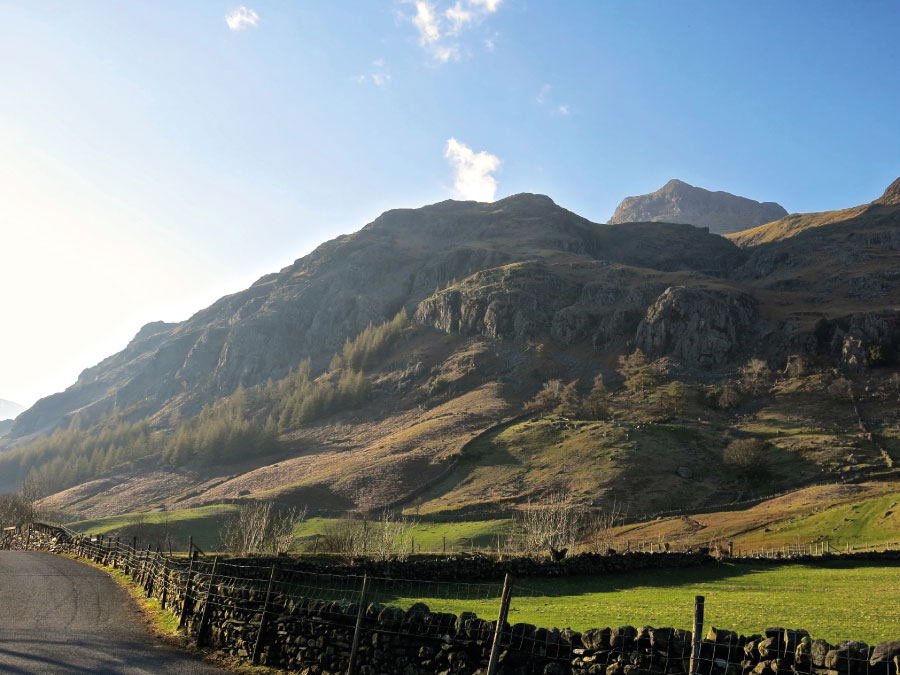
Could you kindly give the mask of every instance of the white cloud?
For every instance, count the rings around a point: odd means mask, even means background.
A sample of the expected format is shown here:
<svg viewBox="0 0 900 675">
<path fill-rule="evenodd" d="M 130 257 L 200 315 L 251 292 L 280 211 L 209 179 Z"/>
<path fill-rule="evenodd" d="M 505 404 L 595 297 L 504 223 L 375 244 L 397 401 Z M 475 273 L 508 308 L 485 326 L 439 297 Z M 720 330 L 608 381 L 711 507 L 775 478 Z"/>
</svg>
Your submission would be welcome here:
<svg viewBox="0 0 900 675">
<path fill-rule="evenodd" d="M 468 0 L 472 6 L 481 8 L 484 11 L 488 13 L 492 13 L 496 11 L 502 0 Z"/>
<path fill-rule="evenodd" d="M 451 22 L 451 34 L 458 35 L 464 27 L 474 19 L 474 15 L 472 11 L 463 8 L 461 0 L 457 0 L 456 4 L 444 12 L 444 16 Z"/>
<path fill-rule="evenodd" d="M 255 11 L 244 6 L 240 6 L 239 8 L 229 13 L 225 16 L 225 20 L 230 30 L 234 32 L 240 31 L 249 26 L 257 27 L 259 20 L 259 16 Z"/>
<path fill-rule="evenodd" d="M 358 84 L 363 84 L 370 80 L 377 86 L 381 87 L 387 84 L 391 81 L 392 77 L 383 58 L 378 58 L 373 61 L 371 65 L 376 69 L 369 74 L 361 74 L 350 78 Z"/>
<path fill-rule="evenodd" d="M 425 0 L 416 0 L 415 4 L 416 8 L 416 15 L 413 19 L 413 23 L 419 31 L 420 37 L 420 44 L 424 46 L 437 42 L 441 36 L 439 24 L 439 18 L 435 15 L 434 6 Z"/>
<path fill-rule="evenodd" d="M 496 12 L 501 0 L 454 0 L 452 5 L 444 4 L 445 9 L 440 7 L 440 0 L 436 3 L 429 0 L 405 0 L 415 5 L 416 13 L 410 19 L 417 29 L 419 36 L 419 43 L 433 58 L 436 62 L 443 63 L 460 60 L 461 46 L 455 40 L 489 14 Z M 494 39 L 490 38 L 483 43 L 491 52 L 495 47 Z"/>
<path fill-rule="evenodd" d="M 501 161 L 498 157 L 483 151 L 475 153 L 467 146 L 453 138 L 449 138 L 447 143 L 444 155 L 448 160 L 454 172 L 454 186 L 458 194 L 465 199 L 486 202 L 494 201 L 497 185 L 496 179 L 491 174 L 499 168 Z"/>
<path fill-rule="evenodd" d="M 452 60 L 457 62 L 459 59 L 459 49 L 458 45 L 435 45 L 431 51 L 433 57 L 438 61 L 442 63 L 446 63 Z"/>
<path fill-rule="evenodd" d="M 557 107 L 557 111 L 561 114 L 564 115 L 568 115 L 570 111 L 569 108 L 568 104 L 561 104 Z"/>
</svg>

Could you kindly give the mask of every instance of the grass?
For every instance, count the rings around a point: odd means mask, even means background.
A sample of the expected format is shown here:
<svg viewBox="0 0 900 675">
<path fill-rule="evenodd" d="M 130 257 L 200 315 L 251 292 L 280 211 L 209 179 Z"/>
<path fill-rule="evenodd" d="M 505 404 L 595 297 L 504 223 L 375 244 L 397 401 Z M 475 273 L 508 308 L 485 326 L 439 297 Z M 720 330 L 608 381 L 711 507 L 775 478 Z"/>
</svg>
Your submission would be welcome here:
<svg viewBox="0 0 900 675">
<path fill-rule="evenodd" d="M 142 532 L 137 536 L 144 541 L 165 538 L 166 531 L 179 548 L 187 549 L 189 536 L 193 536 L 195 543 L 206 552 L 216 550 L 221 546 L 220 531 L 223 521 L 238 507 L 227 504 L 221 504 L 188 509 L 145 513 L 139 515 L 140 521 L 136 520 L 137 514 L 125 514 L 89 520 L 76 521 L 68 524 L 71 529 L 89 535 L 114 535 L 123 531 L 127 528 L 137 528 Z"/>
<path fill-rule="evenodd" d="M 424 553 L 442 552 L 446 536 L 447 553 L 468 550 L 473 547 L 478 548 L 489 547 L 495 544 L 497 535 L 503 535 L 508 532 L 511 526 L 511 520 L 492 520 L 446 523 L 420 523 L 412 528 L 412 535 L 415 539 L 416 551 Z M 310 537 L 316 534 L 324 534 L 330 524 L 337 521 L 335 519 L 317 517 L 306 520 L 295 528 L 294 535 L 298 537 Z"/>
<path fill-rule="evenodd" d="M 186 549 L 189 536 L 193 536 L 194 542 L 206 552 L 217 551 L 221 546 L 220 529 L 223 522 L 238 507 L 225 504 L 173 511 L 142 514 L 145 519 L 140 526 L 144 533 L 137 536 L 146 543 L 162 536 L 167 527 L 178 547 Z M 442 552 L 445 536 L 448 553 L 493 546 L 498 534 L 502 535 L 509 531 L 511 520 L 483 520 L 445 523 L 420 523 L 412 529 L 417 552 Z M 113 535 L 135 525 L 134 513 L 76 522 L 68 524 L 72 529 L 90 535 Z M 313 517 L 299 524 L 294 531 L 294 537 L 303 538 L 325 533 L 329 524 L 337 520 L 332 518 Z"/>
<path fill-rule="evenodd" d="M 641 542 L 669 542 L 676 545 L 705 545 L 714 540 L 734 543 L 735 549 L 778 548 L 786 545 L 828 541 L 833 548 L 843 549 L 848 543 L 852 546 L 881 545 L 900 541 L 900 482 L 873 482 L 854 485 L 826 485 L 799 490 L 745 509 L 676 517 L 624 526 L 616 531 L 617 546 L 623 546 L 627 540 L 639 547 Z"/>
<path fill-rule="evenodd" d="M 753 635 L 772 625 L 807 629 L 814 637 L 836 642 L 843 639 L 856 639 L 873 643 L 900 638 L 900 565 L 831 562 L 826 565 L 783 565 L 725 564 L 677 570 L 659 570 L 627 575 L 521 580 L 513 594 L 509 621 L 582 630 L 595 627 L 626 625 L 670 626 L 691 629 L 694 596 L 703 595 L 706 599 L 706 624 Z M 499 597 L 485 600 L 460 600 L 453 597 L 412 598 L 410 597 L 378 598 L 405 606 L 421 600 L 433 611 L 475 611 L 480 617 L 495 619 Z M 464 583 L 453 594 L 458 598 L 468 592 Z"/>
</svg>

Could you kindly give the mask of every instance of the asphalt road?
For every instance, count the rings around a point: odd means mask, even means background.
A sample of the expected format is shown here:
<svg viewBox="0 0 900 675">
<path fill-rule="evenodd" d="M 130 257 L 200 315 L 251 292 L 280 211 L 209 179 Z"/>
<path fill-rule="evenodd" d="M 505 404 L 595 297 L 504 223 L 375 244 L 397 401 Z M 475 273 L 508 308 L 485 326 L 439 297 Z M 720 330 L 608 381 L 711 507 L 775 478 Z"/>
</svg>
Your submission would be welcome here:
<svg viewBox="0 0 900 675">
<path fill-rule="evenodd" d="M 124 674 L 129 675 L 167 673 L 199 675 L 224 672 L 202 662 L 196 657 L 160 643 L 150 635 L 141 620 L 133 600 L 125 590 L 100 570 L 57 555 L 35 552 L 0 551 L 0 673 L 33 674 L 57 673 Z"/>
</svg>

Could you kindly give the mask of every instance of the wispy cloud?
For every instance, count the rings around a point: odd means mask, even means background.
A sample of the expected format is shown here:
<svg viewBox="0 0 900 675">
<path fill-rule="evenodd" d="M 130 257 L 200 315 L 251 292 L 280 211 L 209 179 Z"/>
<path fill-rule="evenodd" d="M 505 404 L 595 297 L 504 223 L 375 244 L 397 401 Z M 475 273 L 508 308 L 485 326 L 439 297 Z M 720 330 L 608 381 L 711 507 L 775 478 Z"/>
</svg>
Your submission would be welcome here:
<svg viewBox="0 0 900 675">
<path fill-rule="evenodd" d="M 502 1 L 503 0 L 469 0 L 471 5 L 477 7 L 482 8 L 484 12 L 491 13 L 496 12 L 498 8 Z"/>
<path fill-rule="evenodd" d="M 362 74 L 351 78 L 359 84 L 363 84 L 369 81 L 380 87 L 389 83 L 392 78 L 384 58 L 378 58 L 371 63 L 375 70 L 369 74 Z"/>
<path fill-rule="evenodd" d="M 536 96 L 535 101 L 542 106 L 550 105 L 550 115 L 556 114 L 564 116 L 568 116 L 571 111 L 568 103 L 557 103 L 554 101 L 553 88 L 550 84 L 545 83 L 541 87 Z"/>
<path fill-rule="evenodd" d="M 536 97 L 536 101 L 540 104 L 544 104 L 548 102 L 552 88 L 550 84 L 543 84 Z"/>
<path fill-rule="evenodd" d="M 239 8 L 229 13 L 225 16 L 225 20 L 230 30 L 236 32 L 244 29 L 248 27 L 256 27 L 259 22 L 259 15 L 255 11 L 244 6 L 240 6 Z"/>
<path fill-rule="evenodd" d="M 464 27 L 474 19 L 474 13 L 470 10 L 463 8 L 461 0 L 458 0 L 455 4 L 444 12 L 444 16 L 447 18 L 451 25 L 450 30 L 450 34 L 457 35 L 462 31 Z"/>
<path fill-rule="evenodd" d="M 444 155 L 448 160 L 454 172 L 454 187 L 459 196 L 465 199 L 486 202 L 494 201 L 497 187 L 497 181 L 492 174 L 499 168 L 501 161 L 498 157 L 483 151 L 475 153 L 471 148 L 451 137 L 447 142 Z"/>
<path fill-rule="evenodd" d="M 457 41 L 463 33 L 485 16 L 496 12 L 502 0 L 457 0 L 451 5 L 444 5 L 444 9 L 429 0 L 411 0 L 416 10 L 411 20 L 418 32 L 420 45 L 428 52 L 435 61 L 442 63 L 459 60 L 461 51 L 460 45 Z M 495 48 L 494 38 L 490 38 L 483 43 L 490 52 Z"/>
<path fill-rule="evenodd" d="M 441 36 L 439 19 L 435 12 L 434 6 L 426 0 L 415 0 L 416 12 L 413 22 L 420 34 L 420 45 L 426 46 L 437 42 Z"/>
</svg>

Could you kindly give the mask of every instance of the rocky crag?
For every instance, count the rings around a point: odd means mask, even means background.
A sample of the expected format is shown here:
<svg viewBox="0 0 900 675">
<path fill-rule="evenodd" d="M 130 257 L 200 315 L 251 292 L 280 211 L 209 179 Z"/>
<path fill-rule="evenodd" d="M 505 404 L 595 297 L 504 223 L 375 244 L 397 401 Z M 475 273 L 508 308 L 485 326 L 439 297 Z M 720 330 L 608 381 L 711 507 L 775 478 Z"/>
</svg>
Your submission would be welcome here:
<svg viewBox="0 0 900 675">
<path fill-rule="evenodd" d="M 723 234 L 738 232 L 780 219 L 787 215 L 787 211 L 779 204 L 772 202 L 760 202 L 721 191 L 714 192 L 693 186 L 673 178 L 657 191 L 645 195 L 626 197 L 616 209 L 609 223 L 660 222 L 685 223 L 708 228 L 712 233 Z"/>
</svg>

